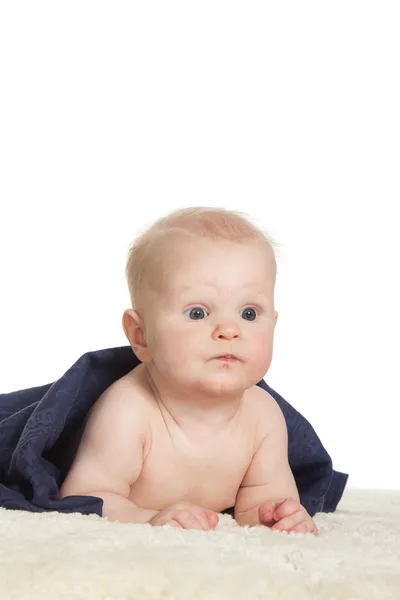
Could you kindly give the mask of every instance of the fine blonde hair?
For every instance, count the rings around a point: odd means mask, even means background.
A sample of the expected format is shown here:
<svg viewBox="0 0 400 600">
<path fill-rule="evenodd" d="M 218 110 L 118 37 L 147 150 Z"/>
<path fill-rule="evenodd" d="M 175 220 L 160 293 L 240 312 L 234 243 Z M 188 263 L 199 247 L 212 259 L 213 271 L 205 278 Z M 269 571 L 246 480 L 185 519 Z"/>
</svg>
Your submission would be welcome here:
<svg viewBox="0 0 400 600">
<path fill-rule="evenodd" d="M 190 207 L 176 210 L 159 219 L 139 234 L 129 248 L 125 272 L 130 296 L 133 308 L 140 308 L 144 288 L 161 289 L 167 273 L 156 271 L 161 261 L 165 258 L 172 246 L 174 240 L 184 238 L 193 240 L 194 237 L 214 241 L 224 240 L 236 243 L 260 243 L 267 246 L 273 257 L 274 271 L 273 275 L 275 284 L 277 266 L 276 259 L 276 252 L 278 245 L 266 232 L 253 224 L 245 213 L 220 208 L 200 207 Z M 157 277 L 149 278 L 149 273 L 153 274 L 157 272 Z"/>
</svg>

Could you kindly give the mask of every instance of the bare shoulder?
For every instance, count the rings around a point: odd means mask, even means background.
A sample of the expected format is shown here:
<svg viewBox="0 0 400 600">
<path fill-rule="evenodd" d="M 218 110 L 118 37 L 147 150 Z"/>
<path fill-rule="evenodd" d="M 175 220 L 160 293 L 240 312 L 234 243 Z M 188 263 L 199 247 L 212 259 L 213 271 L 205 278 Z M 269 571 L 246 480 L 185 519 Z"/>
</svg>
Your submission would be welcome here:
<svg viewBox="0 0 400 600">
<path fill-rule="evenodd" d="M 90 410 L 80 443 L 72 464 L 60 490 L 61 496 L 92 492 L 96 490 L 115 493 L 128 497 L 132 483 L 138 478 L 151 443 L 150 422 L 145 399 L 129 377 L 123 377 L 108 387 L 101 395 Z"/>
<path fill-rule="evenodd" d="M 255 385 L 248 391 L 248 406 L 255 418 L 257 425 L 257 435 L 260 440 L 271 433 L 272 430 L 281 429 L 286 427 L 286 420 L 280 407 L 274 397 L 265 390 L 259 386 Z"/>
<path fill-rule="evenodd" d="M 92 431 L 96 430 L 98 435 L 103 434 L 105 439 L 110 435 L 114 434 L 116 430 L 130 430 L 145 436 L 147 435 L 150 429 L 148 402 L 145 394 L 138 383 L 136 378 L 129 374 L 113 382 L 101 395 L 95 403 L 89 413 L 85 432 L 87 436 Z"/>
<path fill-rule="evenodd" d="M 248 393 L 247 400 L 252 409 L 258 413 L 260 417 L 267 415 L 268 417 L 268 410 L 273 412 L 277 410 L 281 411 L 280 407 L 272 395 L 258 385 L 254 385 L 248 390 L 247 395 Z"/>
</svg>

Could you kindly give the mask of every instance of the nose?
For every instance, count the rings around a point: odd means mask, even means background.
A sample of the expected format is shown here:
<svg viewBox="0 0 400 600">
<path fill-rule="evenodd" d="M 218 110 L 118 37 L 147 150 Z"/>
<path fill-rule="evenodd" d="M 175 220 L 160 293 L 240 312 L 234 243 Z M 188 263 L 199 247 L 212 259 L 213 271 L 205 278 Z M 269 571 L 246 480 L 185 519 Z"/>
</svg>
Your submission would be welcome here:
<svg viewBox="0 0 400 600">
<path fill-rule="evenodd" d="M 224 323 L 226 324 L 221 324 L 216 327 L 213 333 L 213 339 L 223 339 L 230 340 L 239 337 L 239 329 L 237 325 L 233 323 Z"/>
</svg>

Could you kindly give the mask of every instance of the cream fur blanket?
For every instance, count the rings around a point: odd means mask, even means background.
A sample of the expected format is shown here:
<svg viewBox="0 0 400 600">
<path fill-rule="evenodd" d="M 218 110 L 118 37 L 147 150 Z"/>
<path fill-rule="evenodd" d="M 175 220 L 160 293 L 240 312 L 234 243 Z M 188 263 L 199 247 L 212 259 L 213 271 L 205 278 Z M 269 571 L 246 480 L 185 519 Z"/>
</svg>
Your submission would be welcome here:
<svg viewBox="0 0 400 600">
<path fill-rule="evenodd" d="M 93 515 L 46 513 L 36 514 L 0 509 L 0 600 L 55 600 L 59 599 L 130 600 L 171 599 L 178 600 L 211 599 L 215 600 L 256 599 L 304 600 L 316 598 L 322 600 L 400 600 L 400 491 L 374 491 L 347 489 L 335 513 L 328 514 L 318 513 L 315 518 L 321 536 L 279 533 L 260 526 L 253 528 L 240 527 L 227 515 L 222 515 L 217 530 L 209 532 L 177 530 L 170 527 L 154 528 L 150 526 L 113 523 Z"/>
</svg>

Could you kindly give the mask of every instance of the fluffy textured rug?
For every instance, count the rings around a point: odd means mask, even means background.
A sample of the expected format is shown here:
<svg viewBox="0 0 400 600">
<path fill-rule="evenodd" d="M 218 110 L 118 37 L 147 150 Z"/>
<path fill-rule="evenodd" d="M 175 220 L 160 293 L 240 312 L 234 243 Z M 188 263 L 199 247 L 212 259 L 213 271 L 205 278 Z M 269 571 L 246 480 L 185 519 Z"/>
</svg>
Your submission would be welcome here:
<svg viewBox="0 0 400 600">
<path fill-rule="evenodd" d="M 336 512 L 329 514 L 318 513 L 315 518 L 321 536 L 280 533 L 260 526 L 253 528 L 239 527 L 229 515 L 222 515 L 217 530 L 209 532 L 180 530 L 169 527 L 154 528 L 150 526 L 113 523 L 93 515 L 46 513 L 36 514 L 0 509 L 0 600 L 55 600 L 60 599 L 129 600 L 171 599 L 178 600 L 211 599 L 215 600 L 254 599 L 304 600 L 316 598 L 322 600 L 400 600 L 400 491 L 358 490 L 350 488 L 346 490 Z"/>
</svg>

